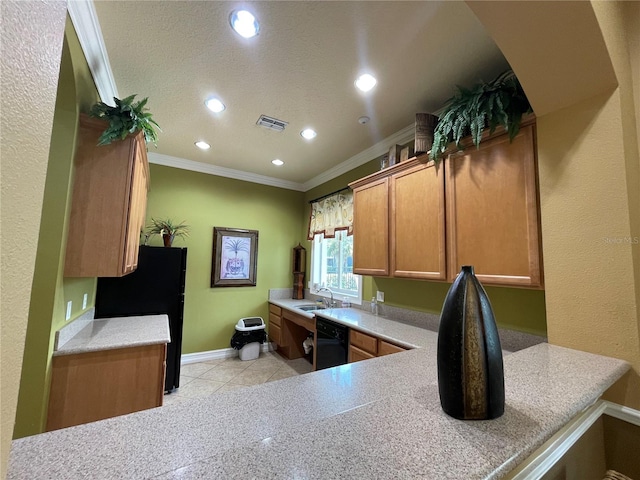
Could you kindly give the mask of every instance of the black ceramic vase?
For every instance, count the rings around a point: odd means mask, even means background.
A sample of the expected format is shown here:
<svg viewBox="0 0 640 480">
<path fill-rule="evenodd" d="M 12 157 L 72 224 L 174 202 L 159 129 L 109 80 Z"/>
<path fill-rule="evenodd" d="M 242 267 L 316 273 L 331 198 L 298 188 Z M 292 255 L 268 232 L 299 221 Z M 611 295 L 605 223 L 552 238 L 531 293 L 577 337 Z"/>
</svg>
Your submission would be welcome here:
<svg viewBox="0 0 640 480">
<path fill-rule="evenodd" d="M 475 275 L 472 266 L 464 266 L 448 293 L 443 306 L 439 326 L 437 360 L 438 366 L 438 382 L 441 405 L 445 413 L 455 418 L 465 420 L 482 420 L 498 418 L 504 413 L 505 399 L 502 351 L 494 316 L 487 294 Z"/>
</svg>

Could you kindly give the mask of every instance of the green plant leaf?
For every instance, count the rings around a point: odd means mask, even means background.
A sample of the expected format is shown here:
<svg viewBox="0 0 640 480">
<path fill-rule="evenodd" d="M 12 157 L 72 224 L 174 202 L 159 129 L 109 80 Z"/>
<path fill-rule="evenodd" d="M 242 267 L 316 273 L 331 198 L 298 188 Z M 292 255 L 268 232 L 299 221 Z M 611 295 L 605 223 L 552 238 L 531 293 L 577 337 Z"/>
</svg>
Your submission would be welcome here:
<svg viewBox="0 0 640 480">
<path fill-rule="evenodd" d="M 498 125 L 502 125 L 507 131 L 511 140 L 517 135 L 523 114 L 530 113 L 532 109 L 520 84 L 513 71 L 508 70 L 503 72 L 490 82 L 480 82 L 470 88 L 458 86 L 455 94 L 445 102 L 445 108 L 439 119 L 434 131 L 434 139 L 431 151 L 430 158 L 437 163 L 442 154 L 446 151 L 448 145 L 452 140 L 460 148 L 462 138 L 466 135 L 471 134 L 473 142 L 477 147 L 482 139 L 482 131 L 488 127 L 493 134 Z"/>
<path fill-rule="evenodd" d="M 190 228 L 183 220 L 181 223 L 177 224 L 169 218 L 163 219 L 157 219 L 152 216 L 151 224 L 147 226 L 147 233 L 150 235 L 161 235 L 165 233 L 179 237 L 186 237 L 190 236 Z"/>
<path fill-rule="evenodd" d="M 152 114 L 144 110 L 149 98 L 145 98 L 139 102 L 134 102 L 135 94 L 122 99 L 114 98 L 115 107 L 99 102 L 92 106 L 89 112 L 90 116 L 107 120 L 110 124 L 100 137 L 97 145 L 105 145 L 119 139 L 124 139 L 128 135 L 134 133 L 140 129 L 143 133 L 146 143 L 152 143 L 157 146 L 157 134 L 156 130 L 161 131 L 160 127 L 152 118 Z"/>
</svg>

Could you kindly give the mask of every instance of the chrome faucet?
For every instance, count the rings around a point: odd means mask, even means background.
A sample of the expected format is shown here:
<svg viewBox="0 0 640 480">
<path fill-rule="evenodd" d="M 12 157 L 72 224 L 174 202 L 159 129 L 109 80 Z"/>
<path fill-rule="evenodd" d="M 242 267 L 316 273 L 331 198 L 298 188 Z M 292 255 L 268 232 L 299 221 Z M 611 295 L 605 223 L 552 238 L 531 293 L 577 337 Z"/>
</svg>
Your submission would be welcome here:
<svg viewBox="0 0 640 480">
<path fill-rule="evenodd" d="M 327 287 L 322 287 L 315 292 L 318 293 L 322 291 L 326 291 L 330 293 L 330 301 L 327 301 L 326 297 L 324 300 L 323 300 L 327 308 L 334 308 L 336 305 L 334 298 L 333 293 L 331 289 Z"/>
</svg>

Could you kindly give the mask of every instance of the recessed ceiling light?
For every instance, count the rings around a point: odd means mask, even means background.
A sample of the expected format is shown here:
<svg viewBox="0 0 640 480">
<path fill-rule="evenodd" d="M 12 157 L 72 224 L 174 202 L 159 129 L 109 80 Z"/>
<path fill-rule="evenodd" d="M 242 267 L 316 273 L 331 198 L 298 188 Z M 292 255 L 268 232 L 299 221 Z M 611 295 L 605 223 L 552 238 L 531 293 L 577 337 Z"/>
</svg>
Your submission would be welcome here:
<svg viewBox="0 0 640 480">
<path fill-rule="evenodd" d="M 369 74 L 363 74 L 354 82 L 357 88 L 364 92 L 367 92 L 374 88 L 377 83 L 376 78 Z"/>
<path fill-rule="evenodd" d="M 277 166 L 281 166 L 285 163 L 282 160 L 278 159 L 273 159 L 271 163 Z"/>
<path fill-rule="evenodd" d="M 314 130 L 310 128 L 306 128 L 300 132 L 300 135 L 304 138 L 308 140 L 310 140 L 316 137 L 318 135 L 317 134 Z"/>
<path fill-rule="evenodd" d="M 201 141 L 197 141 L 194 145 L 203 150 L 208 150 L 211 146 L 207 142 Z"/>
<path fill-rule="evenodd" d="M 358 123 L 362 125 L 363 125 L 367 124 L 370 120 L 370 117 L 366 116 L 362 116 L 358 118 Z"/>
<path fill-rule="evenodd" d="M 238 34 L 245 38 L 251 38 L 255 36 L 259 33 L 259 24 L 253 14 L 245 10 L 238 10 L 232 12 L 229 20 L 232 27 Z"/>
<path fill-rule="evenodd" d="M 213 97 L 206 100 L 205 105 L 212 111 L 216 113 L 222 112 L 227 107 L 223 104 L 221 100 L 215 97 Z"/>
</svg>

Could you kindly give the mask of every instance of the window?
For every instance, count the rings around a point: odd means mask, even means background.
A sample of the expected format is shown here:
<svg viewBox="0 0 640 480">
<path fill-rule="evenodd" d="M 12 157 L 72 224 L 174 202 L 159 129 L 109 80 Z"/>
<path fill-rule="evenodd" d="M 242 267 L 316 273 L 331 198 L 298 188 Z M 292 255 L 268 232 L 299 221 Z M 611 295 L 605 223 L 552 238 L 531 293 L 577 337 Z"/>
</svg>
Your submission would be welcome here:
<svg viewBox="0 0 640 480">
<path fill-rule="evenodd" d="M 341 297 L 348 296 L 351 301 L 359 304 L 361 300 L 361 287 L 362 281 L 360 275 L 353 274 L 353 236 L 347 236 L 344 230 L 335 232 L 335 238 L 325 238 L 321 235 L 315 235 L 312 245 L 312 252 L 310 288 L 315 295 L 317 288 L 325 287 L 329 288 L 334 292 L 334 296 L 338 301 Z M 326 292 L 318 293 L 324 296 Z"/>
</svg>

